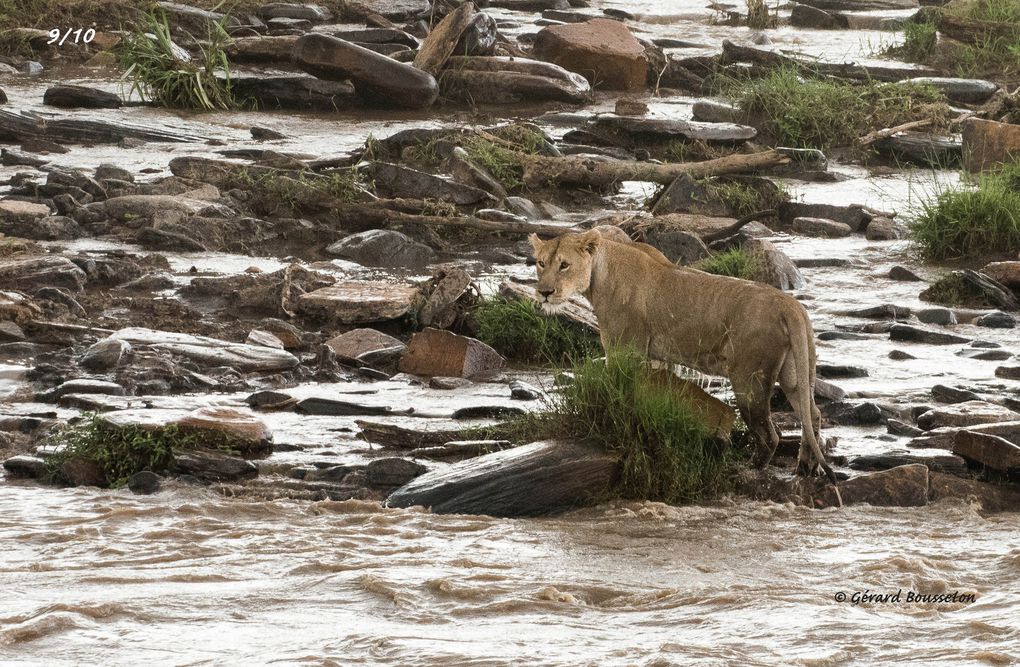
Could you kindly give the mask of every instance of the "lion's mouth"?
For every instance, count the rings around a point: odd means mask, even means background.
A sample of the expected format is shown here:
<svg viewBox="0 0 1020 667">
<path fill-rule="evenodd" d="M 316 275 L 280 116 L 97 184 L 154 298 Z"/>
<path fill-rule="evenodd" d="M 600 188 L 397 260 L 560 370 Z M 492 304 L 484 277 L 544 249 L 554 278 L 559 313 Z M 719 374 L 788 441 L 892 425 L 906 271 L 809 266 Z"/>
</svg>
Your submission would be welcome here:
<svg viewBox="0 0 1020 667">
<path fill-rule="evenodd" d="M 548 299 L 541 302 L 540 305 L 542 312 L 548 315 L 553 315 L 558 314 L 564 310 L 566 303 L 563 301 L 553 301 Z"/>
</svg>

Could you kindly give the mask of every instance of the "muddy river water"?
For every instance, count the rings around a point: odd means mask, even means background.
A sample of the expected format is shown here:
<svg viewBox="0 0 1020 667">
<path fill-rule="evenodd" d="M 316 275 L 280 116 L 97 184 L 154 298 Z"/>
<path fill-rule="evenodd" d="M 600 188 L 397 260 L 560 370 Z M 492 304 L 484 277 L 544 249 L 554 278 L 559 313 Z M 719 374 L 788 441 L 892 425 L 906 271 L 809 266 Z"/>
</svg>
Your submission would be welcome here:
<svg viewBox="0 0 1020 667">
<path fill-rule="evenodd" d="M 0 478 L 0 664 L 59 665 L 351 664 L 498 665 L 1008 665 L 1020 662 L 1020 515 L 984 513 L 964 501 L 942 501 L 924 508 L 898 509 L 858 506 L 820 511 L 780 504 L 727 499 L 707 506 L 673 507 L 656 503 L 618 502 L 546 519 L 509 520 L 383 508 L 379 503 L 242 499 L 172 482 L 154 496 L 84 488 L 56 489 Z M 834 329 L 844 309 L 888 303 L 918 307 L 916 284 L 881 279 L 892 265 L 910 260 L 906 243 L 781 237 L 773 240 L 792 258 L 850 257 L 849 266 L 803 269 L 815 330 Z M 471 124 L 466 116 L 336 118 L 297 114 L 218 114 L 210 118 L 131 108 L 111 113 L 121 121 L 151 123 L 230 142 L 236 147 L 254 146 L 246 130 L 255 123 L 289 136 L 274 149 L 334 156 L 361 144 L 370 132 L 380 137 L 411 126 Z M 894 345 L 885 339 L 819 344 L 820 361 L 867 367 L 869 376 L 838 382 L 843 389 L 888 400 L 920 398 L 936 383 L 966 385 L 989 379 L 990 362 L 964 360 L 945 347 L 918 348 L 916 359 L 893 366 L 886 357 Z M 788 183 L 792 195 L 805 201 L 860 204 L 907 213 L 920 194 L 958 177 L 951 172 L 905 171 L 874 179 L 859 167 L 830 166 L 853 178 L 836 184 Z M 593 5 L 638 13 L 636 27 L 652 36 L 681 38 L 715 51 L 723 37 L 746 38 L 748 30 L 707 24 L 710 11 L 701 0 L 611 0 Z M 304 445 L 291 459 L 355 461 L 363 444 L 335 421 L 281 415 L 269 421 L 278 442 Z M 773 42 L 804 53 L 836 59 L 870 57 L 898 34 L 867 30 L 816 32 L 786 28 L 768 32 Z M 52 158 L 57 164 L 89 167 L 112 161 L 130 169 L 165 168 L 170 158 L 209 150 L 200 143 L 154 149 L 78 148 Z M 271 271 L 283 265 L 275 258 L 168 255 L 183 285 L 192 265 L 204 272 L 237 273 L 254 264 Z M 896 439 L 881 430 L 838 427 L 837 455 L 887 450 Z M 54 407 L 2 401 L 23 383 L 24 365 L 0 362 L 0 414 L 29 414 Z M 47 79 L 4 84 L 13 106 L 36 109 Z M 651 99 L 653 114 L 688 118 L 693 98 Z M 979 336 L 1016 350 L 1015 330 L 982 330 Z M 487 267 L 483 280 L 531 273 L 518 267 Z M 117 82 L 84 73 L 75 79 L 116 91 Z M 527 23 L 537 17 L 496 10 L 494 15 Z M 196 396 L 171 399 L 202 406 L 211 398 Z M 869 17 L 898 17 L 905 12 L 875 12 Z M 240 404 L 239 397 L 218 397 L 219 403 Z M 908 599 L 914 595 L 944 597 L 937 601 Z M 956 333 L 978 337 L 963 324 Z M 17 171 L 0 166 L 0 178 Z"/>
</svg>

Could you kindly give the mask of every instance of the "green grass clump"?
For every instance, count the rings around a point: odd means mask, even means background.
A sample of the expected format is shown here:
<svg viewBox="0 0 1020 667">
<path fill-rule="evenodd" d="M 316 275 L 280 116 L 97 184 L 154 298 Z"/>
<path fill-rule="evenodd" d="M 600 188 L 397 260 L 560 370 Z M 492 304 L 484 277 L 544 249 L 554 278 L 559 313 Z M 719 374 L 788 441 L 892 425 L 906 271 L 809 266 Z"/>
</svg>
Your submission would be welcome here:
<svg viewBox="0 0 1020 667">
<path fill-rule="evenodd" d="M 306 172 L 295 173 L 271 170 L 263 172 L 244 170 L 238 176 L 238 185 L 253 193 L 252 207 L 267 214 L 283 212 L 294 214 L 310 208 L 320 207 L 326 198 L 340 204 L 356 203 L 371 185 L 359 169 L 339 169 L 325 174 Z"/>
<path fill-rule="evenodd" d="M 942 305 L 953 306 L 967 306 L 973 299 L 973 290 L 968 288 L 968 284 L 959 272 L 953 272 L 941 276 L 919 295 L 921 300 Z"/>
<path fill-rule="evenodd" d="M 908 22 L 904 28 L 904 42 L 902 46 L 890 51 L 894 54 L 900 56 L 911 62 L 923 62 L 934 52 L 937 42 L 937 27 L 933 22 Z"/>
<path fill-rule="evenodd" d="M 121 64 L 125 70 L 123 78 L 131 80 L 131 91 L 139 94 L 141 98 L 169 108 L 206 111 L 234 109 L 238 106 L 231 89 L 229 64 L 224 49 L 229 39 L 222 22 L 212 24 L 207 42 L 201 49 L 201 57 L 198 62 L 183 58 L 172 40 L 167 14 L 154 10 L 137 30 L 127 37 L 121 53 Z M 225 78 L 219 78 L 217 71 L 223 71 Z"/>
<path fill-rule="evenodd" d="M 911 238 L 923 259 L 937 261 L 995 254 L 1016 254 L 1020 249 L 1020 162 L 981 176 L 976 189 L 944 189 L 921 201 L 920 212 L 911 229 Z"/>
<path fill-rule="evenodd" d="M 764 0 L 745 0 L 747 11 L 747 24 L 750 29 L 761 30 L 776 26 L 776 18 L 771 11 Z"/>
<path fill-rule="evenodd" d="M 754 280 L 762 267 L 760 258 L 740 247 L 736 247 L 727 251 L 714 254 L 693 264 L 693 268 L 709 273 L 748 280 Z"/>
<path fill-rule="evenodd" d="M 782 187 L 773 188 L 765 186 L 755 187 L 739 180 L 726 180 L 711 178 L 701 182 L 712 198 L 716 199 L 726 205 L 732 215 L 738 218 L 757 212 L 776 208 L 789 198 Z"/>
<path fill-rule="evenodd" d="M 533 439 L 552 438 L 577 439 L 595 447 L 622 454 L 621 471 L 617 487 L 609 491 L 621 497 L 656 500 L 676 504 L 697 502 L 725 491 L 738 458 L 735 450 L 725 442 L 713 437 L 688 400 L 663 379 L 664 371 L 652 369 L 645 357 L 630 349 L 609 350 L 605 360 L 589 358 L 574 365 L 574 380 L 550 399 L 547 411 L 523 419 L 529 427 L 524 434 Z"/>
<path fill-rule="evenodd" d="M 524 188 L 523 171 L 519 155 L 537 155 L 545 149 L 546 141 L 544 136 L 539 132 L 521 124 L 512 124 L 494 129 L 491 134 L 502 141 L 496 142 L 479 135 L 472 136 L 465 140 L 463 147 L 467 153 L 470 160 L 486 170 L 508 190 L 520 190 Z"/>
<path fill-rule="evenodd" d="M 212 441 L 209 434 L 186 433 L 173 424 L 154 430 L 150 430 L 137 426 L 114 427 L 104 423 L 98 415 L 93 414 L 56 432 L 51 438 L 52 444 L 63 445 L 63 450 L 47 459 L 53 473 L 58 478 L 60 465 L 71 459 L 84 459 L 98 463 L 105 475 L 109 487 L 116 488 L 124 485 L 133 474 L 146 470 L 158 473 L 167 471 L 173 463 L 175 451 L 191 450 L 211 447 L 232 452 L 231 442 L 226 434 L 219 442 Z"/>
<path fill-rule="evenodd" d="M 539 306 L 530 300 L 498 297 L 481 302 L 473 311 L 476 337 L 509 358 L 531 363 L 560 363 L 587 357 L 599 352 L 599 342 L 597 336 L 580 325 L 543 315 Z"/>
<path fill-rule="evenodd" d="M 931 119 L 937 128 L 948 121 L 949 108 L 942 93 L 929 86 L 902 83 L 850 82 L 835 79 L 803 78 L 794 68 L 775 69 L 762 78 L 745 81 L 724 83 L 724 89 L 748 116 L 762 119 L 766 129 L 781 146 L 822 149 L 855 145 L 858 138 L 873 130 L 895 126 L 914 120 Z"/>
</svg>

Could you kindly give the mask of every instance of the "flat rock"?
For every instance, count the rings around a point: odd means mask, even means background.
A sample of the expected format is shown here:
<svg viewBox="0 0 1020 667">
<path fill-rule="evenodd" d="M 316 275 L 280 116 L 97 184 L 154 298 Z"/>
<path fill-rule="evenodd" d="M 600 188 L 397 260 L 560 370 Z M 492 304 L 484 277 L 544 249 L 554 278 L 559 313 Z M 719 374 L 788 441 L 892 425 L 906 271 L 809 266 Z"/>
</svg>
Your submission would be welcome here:
<svg viewBox="0 0 1020 667">
<path fill-rule="evenodd" d="M 996 311 L 981 316 L 975 320 L 975 325 L 990 328 L 1012 328 L 1016 327 L 1016 318 L 1006 313 L 1000 311 Z"/>
<path fill-rule="evenodd" d="M 346 359 L 360 360 L 363 356 L 377 354 L 383 351 L 397 351 L 401 352 L 406 349 L 405 344 L 398 339 L 371 328 L 357 328 L 334 337 L 324 342 L 340 357 Z"/>
<path fill-rule="evenodd" d="M 645 88 L 648 71 L 648 62 L 643 45 L 637 40 L 624 23 L 615 20 L 598 18 L 582 24 L 569 24 L 547 27 L 540 31 L 535 41 L 533 53 L 537 58 L 558 64 L 568 70 L 582 75 L 595 87 L 613 90 L 639 91 Z"/>
<path fill-rule="evenodd" d="M 426 473 L 393 492 L 386 501 L 388 505 L 394 507 L 426 506 L 436 513 L 485 514 L 502 517 L 536 516 L 552 514 L 582 505 L 603 494 L 613 482 L 618 472 L 619 458 L 615 455 L 570 442 L 539 442 L 474 458 Z"/>
<path fill-rule="evenodd" d="M 927 465 L 919 464 L 908 464 L 881 471 L 855 477 L 839 484 L 840 497 L 844 505 L 867 503 L 874 506 L 915 507 L 927 505 L 929 486 L 929 469 Z M 839 502 L 831 486 L 824 488 L 822 495 L 826 506 L 837 506 Z"/>
<path fill-rule="evenodd" d="M 14 200 L 0 200 L 0 232 L 13 234 L 14 228 L 36 224 L 41 219 L 50 215 L 50 208 L 45 204 Z"/>
<path fill-rule="evenodd" d="M 914 438 L 907 443 L 908 447 L 952 449 L 956 434 L 962 430 L 1001 437 L 1020 446 L 1020 420 L 1011 422 L 994 422 L 965 427 L 966 429 L 958 427 L 943 427 L 931 430 L 920 436 Z"/>
<path fill-rule="evenodd" d="M 332 12 L 321 5 L 271 2 L 263 5 L 258 9 L 258 16 L 263 19 L 282 18 L 299 19 L 314 22 L 324 22 L 333 18 Z"/>
<path fill-rule="evenodd" d="M 289 370 L 299 364 L 299 360 L 288 352 L 265 347 L 225 341 L 213 338 L 173 332 L 168 332 L 142 328 L 124 328 L 111 335 L 108 340 L 122 341 L 128 343 L 137 350 L 146 349 L 164 353 L 178 355 L 209 366 L 227 366 L 242 372 L 275 371 Z"/>
<path fill-rule="evenodd" d="M 267 425 L 249 410 L 223 406 L 208 406 L 193 410 L 171 409 L 127 409 L 104 412 L 100 417 L 101 426 L 114 429 L 138 428 L 148 431 L 159 431 L 174 426 L 181 434 L 197 436 L 206 440 L 227 445 L 245 458 L 263 458 L 272 452 L 272 434 Z"/>
<path fill-rule="evenodd" d="M 869 471 L 885 470 L 903 465 L 918 464 L 927 466 L 929 470 L 959 475 L 967 474 L 967 463 L 962 457 L 955 454 L 943 453 L 920 454 L 907 451 L 892 451 L 880 454 L 858 456 L 851 459 L 847 466 L 854 470 Z"/>
<path fill-rule="evenodd" d="M 1001 123 L 994 121 L 971 118 L 963 123 L 963 145 L 964 165 L 969 172 L 977 173 L 1004 164 L 1008 164 L 1020 159 L 1020 125 Z"/>
<path fill-rule="evenodd" d="M 45 287 L 56 287 L 65 288 L 74 292 L 80 292 L 84 287 L 87 275 L 78 266 L 65 257 L 57 255 L 46 255 L 44 256 L 35 256 L 19 259 L 0 259 L 0 284 L 6 289 L 29 291 Z"/>
<path fill-rule="evenodd" d="M 650 118 L 601 114 L 586 129 L 594 133 L 615 138 L 634 145 L 664 142 L 677 139 L 727 144 L 738 143 L 752 139 L 757 135 L 757 130 L 750 126 L 731 123 L 707 123 L 692 121 L 661 118 Z"/>
<path fill-rule="evenodd" d="M 435 260 L 437 254 L 430 247 L 414 240 L 402 233 L 392 230 L 374 229 L 352 235 L 332 244 L 326 248 L 326 253 L 353 261 L 366 266 L 405 267 L 421 267 Z"/>
<path fill-rule="evenodd" d="M 939 345 L 944 345 L 964 343 L 969 343 L 971 339 L 951 334 L 925 329 L 904 324 L 894 324 L 890 329 L 890 339 L 896 341 L 921 343 Z"/>
<path fill-rule="evenodd" d="M 61 108 L 91 108 L 96 109 L 119 108 L 124 104 L 119 96 L 115 94 L 89 87 L 73 85 L 57 85 L 49 88 L 45 91 L 43 98 L 44 104 Z"/>
<path fill-rule="evenodd" d="M 486 191 L 403 166 L 384 162 L 372 162 L 365 169 L 373 181 L 376 193 L 382 197 L 399 198 L 432 199 L 464 206 L 483 204 L 487 205 L 496 203 L 495 199 Z"/>
<path fill-rule="evenodd" d="M 440 73 L 439 82 L 444 99 L 480 104 L 506 104 L 556 102 L 579 104 L 587 101 L 591 90 L 587 80 L 554 64 L 520 58 L 461 56 L 454 56 L 449 59 L 447 68 Z"/>
<path fill-rule="evenodd" d="M 359 94 L 367 100 L 391 107 L 416 109 L 429 107 L 439 95 L 438 84 L 432 75 L 355 44 L 325 35 L 313 33 L 302 37 L 294 44 L 293 61 L 305 71 L 322 78 L 341 80 L 347 79 L 351 80 Z"/>
<path fill-rule="evenodd" d="M 250 461 L 240 458 L 226 455 L 220 452 L 210 451 L 189 451 L 182 453 L 176 454 L 172 468 L 173 472 L 184 475 L 190 475 L 202 480 L 213 482 L 229 482 L 255 478 L 258 474 L 258 467 Z"/>
<path fill-rule="evenodd" d="M 335 285 L 325 287 L 303 295 L 299 298 L 298 307 L 302 312 L 327 317 L 339 323 L 352 324 L 375 322 L 396 319 L 408 314 L 414 305 L 419 295 L 419 290 L 416 286 L 379 281 L 346 281 Z"/>
<path fill-rule="evenodd" d="M 853 233 L 853 229 L 847 224 L 822 218 L 797 217 L 793 220 L 792 227 L 795 232 L 808 236 L 828 238 L 840 238 L 848 236 Z"/>
<path fill-rule="evenodd" d="M 1020 414 L 1003 406 L 979 400 L 971 400 L 940 407 L 934 408 L 918 416 L 917 423 L 920 428 L 930 430 L 942 427 L 966 427 L 981 424 L 1003 422 L 1009 422 L 1020 420 Z"/>
<path fill-rule="evenodd" d="M 9 476 L 34 479 L 41 479 L 47 477 L 50 473 L 48 464 L 42 459 L 37 457 L 26 455 L 16 455 L 3 461 L 3 466 Z"/>
<path fill-rule="evenodd" d="M 961 430 L 955 434 L 953 441 L 953 452 L 969 460 L 991 469 L 1006 473 L 1012 473 L 1020 471 L 1020 447 L 1002 437 L 965 430 Z"/>
<path fill-rule="evenodd" d="M 780 204 L 778 209 L 780 220 L 785 224 L 792 224 L 795 219 L 800 217 L 817 218 L 839 222 L 846 224 L 855 232 L 860 232 L 872 217 L 860 205 L 850 205 L 846 206 L 820 203 L 811 203 L 795 201 L 788 201 Z"/>
<path fill-rule="evenodd" d="M 428 468 L 411 460 L 397 457 L 388 457 L 373 460 L 366 466 L 365 471 L 367 483 L 372 487 L 390 490 L 405 484 L 427 472 Z"/>
<path fill-rule="evenodd" d="M 399 366 L 400 371 L 414 375 L 474 378 L 479 376 L 491 374 L 503 368 L 505 361 L 494 349 L 475 339 L 432 328 L 428 328 L 413 335 Z"/>
</svg>

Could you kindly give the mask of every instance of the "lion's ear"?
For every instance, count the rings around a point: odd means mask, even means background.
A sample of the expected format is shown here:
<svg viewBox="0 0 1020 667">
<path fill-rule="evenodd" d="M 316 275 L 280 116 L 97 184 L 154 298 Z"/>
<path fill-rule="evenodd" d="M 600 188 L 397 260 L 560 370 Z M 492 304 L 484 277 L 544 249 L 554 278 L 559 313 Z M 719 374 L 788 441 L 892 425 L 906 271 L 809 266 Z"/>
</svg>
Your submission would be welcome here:
<svg viewBox="0 0 1020 667">
<path fill-rule="evenodd" d="M 582 249 L 590 254 L 594 254 L 598 246 L 602 239 L 601 235 L 598 231 L 593 229 L 579 235 L 578 240 L 580 243 Z"/>
<path fill-rule="evenodd" d="M 537 234 L 533 233 L 528 236 L 529 243 L 530 242 L 532 247 L 535 254 L 537 254 L 544 243 L 538 236 Z"/>
</svg>

